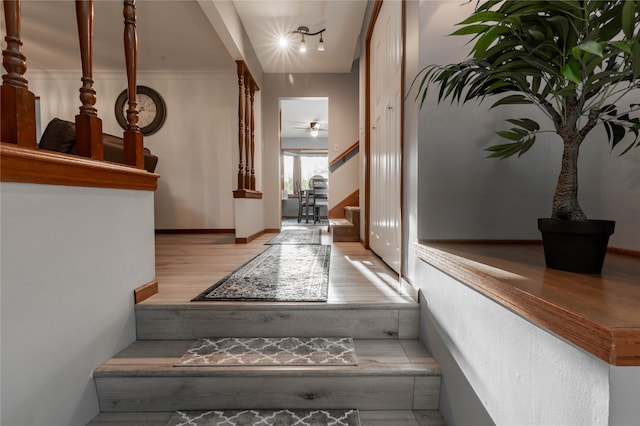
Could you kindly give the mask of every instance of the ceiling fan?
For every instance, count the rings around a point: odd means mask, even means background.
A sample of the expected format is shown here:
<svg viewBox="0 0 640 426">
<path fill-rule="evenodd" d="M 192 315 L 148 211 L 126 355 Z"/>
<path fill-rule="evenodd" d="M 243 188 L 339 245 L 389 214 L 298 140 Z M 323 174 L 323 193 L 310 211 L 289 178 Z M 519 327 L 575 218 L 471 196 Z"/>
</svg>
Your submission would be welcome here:
<svg viewBox="0 0 640 426">
<path fill-rule="evenodd" d="M 295 129 L 302 129 L 309 130 L 311 136 L 313 137 L 317 137 L 320 131 L 326 131 L 329 129 L 322 127 L 321 128 L 321 123 L 317 121 L 311 121 L 308 126 L 302 127 L 296 127 L 294 126 Z"/>
</svg>

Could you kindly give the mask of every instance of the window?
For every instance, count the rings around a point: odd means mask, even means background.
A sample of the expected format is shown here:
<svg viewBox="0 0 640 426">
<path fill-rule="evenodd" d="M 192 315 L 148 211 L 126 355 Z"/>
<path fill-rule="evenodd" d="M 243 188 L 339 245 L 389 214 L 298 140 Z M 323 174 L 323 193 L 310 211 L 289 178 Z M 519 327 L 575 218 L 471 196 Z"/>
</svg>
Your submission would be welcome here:
<svg viewBox="0 0 640 426">
<path fill-rule="evenodd" d="M 301 181 L 301 190 L 309 189 L 309 180 L 312 176 L 319 175 L 324 177 L 328 177 L 328 155 L 326 151 L 287 150 L 283 152 L 283 188 L 287 193 L 291 195 L 295 194 L 295 180 Z"/>
</svg>

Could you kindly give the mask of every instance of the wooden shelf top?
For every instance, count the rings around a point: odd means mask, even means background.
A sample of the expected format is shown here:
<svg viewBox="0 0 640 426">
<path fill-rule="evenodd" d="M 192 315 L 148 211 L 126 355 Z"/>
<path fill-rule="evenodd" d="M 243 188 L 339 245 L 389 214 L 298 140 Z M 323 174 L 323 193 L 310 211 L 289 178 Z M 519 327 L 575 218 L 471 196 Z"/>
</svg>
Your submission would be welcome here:
<svg viewBox="0 0 640 426">
<path fill-rule="evenodd" d="M 578 274 L 545 268 L 542 245 L 535 243 L 506 243 L 432 242 L 422 241 L 414 245 L 419 258 L 535 324 L 540 326 L 596 356 L 612 365 L 629 366 L 640 366 L 640 258 L 623 254 L 608 252 L 602 274 Z"/>
</svg>

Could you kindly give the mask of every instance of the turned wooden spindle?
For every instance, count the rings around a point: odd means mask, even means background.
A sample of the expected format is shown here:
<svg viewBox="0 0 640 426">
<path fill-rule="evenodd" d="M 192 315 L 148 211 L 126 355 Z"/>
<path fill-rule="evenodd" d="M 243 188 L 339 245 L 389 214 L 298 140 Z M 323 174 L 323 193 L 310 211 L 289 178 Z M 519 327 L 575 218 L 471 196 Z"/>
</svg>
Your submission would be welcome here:
<svg viewBox="0 0 640 426">
<path fill-rule="evenodd" d="M 76 0 L 76 14 L 82 66 L 82 86 L 80 90 L 80 113 L 75 116 L 76 132 L 76 154 L 99 160 L 104 158 L 102 139 L 102 121 L 97 115 L 97 110 L 94 106 L 96 102 L 96 92 L 93 87 L 92 71 L 93 45 L 93 0 Z"/>
<path fill-rule="evenodd" d="M 124 29 L 124 46 L 127 80 L 128 106 L 126 114 L 127 118 L 127 124 L 124 134 L 124 163 L 142 169 L 144 168 L 143 136 L 138 125 L 138 114 L 136 98 L 137 70 L 137 41 L 135 0 L 124 0 L 123 5 Z"/>
<path fill-rule="evenodd" d="M 238 186 L 237 190 L 241 190 L 245 188 L 244 184 L 243 161 L 244 124 L 244 113 L 243 104 L 244 82 L 244 63 L 241 61 L 237 61 L 237 69 L 239 93 L 238 102 L 238 116 L 239 128 L 238 135 L 239 155 Z"/>
<path fill-rule="evenodd" d="M 254 98 L 257 85 L 252 81 L 250 95 L 251 109 L 251 140 L 250 144 L 251 160 L 251 170 L 250 185 L 250 189 L 255 190 L 256 188 L 255 165 L 254 156 L 255 158 L 255 123 Z"/>
<path fill-rule="evenodd" d="M 35 95 L 28 90 L 28 82 L 24 75 L 27 69 L 26 58 L 21 50 L 22 42 L 20 37 L 21 21 L 21 0 L 4 0 L 3 4 L 6 32 L 6 49 L 2 51 L 2 62 L 6 72 L 2 77 L 2 85 L 0 89 L 0 141 L 11 143 L 28 148 L 36 148 Z"/>
<path fill-rule="evenodd" d="M 250 95 L 251 77 L 245 75 L 245 119 L 245 188 L 251 189 L 250 178 L 250 143 L 251 139 L 250 122 Z"/>
</svg>

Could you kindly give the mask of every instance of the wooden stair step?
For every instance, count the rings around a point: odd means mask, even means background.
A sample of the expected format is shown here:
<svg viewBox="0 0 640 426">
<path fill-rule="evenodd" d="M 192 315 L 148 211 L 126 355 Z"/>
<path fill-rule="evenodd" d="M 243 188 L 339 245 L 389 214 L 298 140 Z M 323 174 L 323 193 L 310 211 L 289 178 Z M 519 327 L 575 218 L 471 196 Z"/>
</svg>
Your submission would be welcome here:
<svg viewBox="0 0 640 426">
<path fill-rule="evenodd" d="M 446 426 L 437 410 L 360 410 L 360 414 L 361 426 Z M 165 426 L 174 412 L 169 412 L 115 412 L 101 413 L 94 418 L 87 426 Z"/>
<path fill-rule="evenodd" d="M 290 336 L 311 337 L 320 336 L 351 337 L 355 339 L 415 339 L 418 335 L 419 304 L 415 303 L 356 304 L 339 303 L 201 302 L 175 305 L 161 305 L 141 304 L 135 305 L 137 330 L 137 336 L 139 340 L 195 339 L 199 337 L 283 337 Z M 342 279 L 339 274 L 332 274 L 331 279 L 336 282 Z"/>
<path fill-rule="evenodd" d="M 193 367 L 173 367 L 177 361 L 192 344 L 192 340 L 137 341 L 94 371 L 101 412 L 121 412 L 195 410 L 204 410 L 222 408 L 342 408 L 347 406 L 362 409 L 388 410 L 437 409 L 438 405 L 441 369 L 418 340 L 354 340 L 358 362 L 358 366 L 267 366 Z"/>
</svg>

